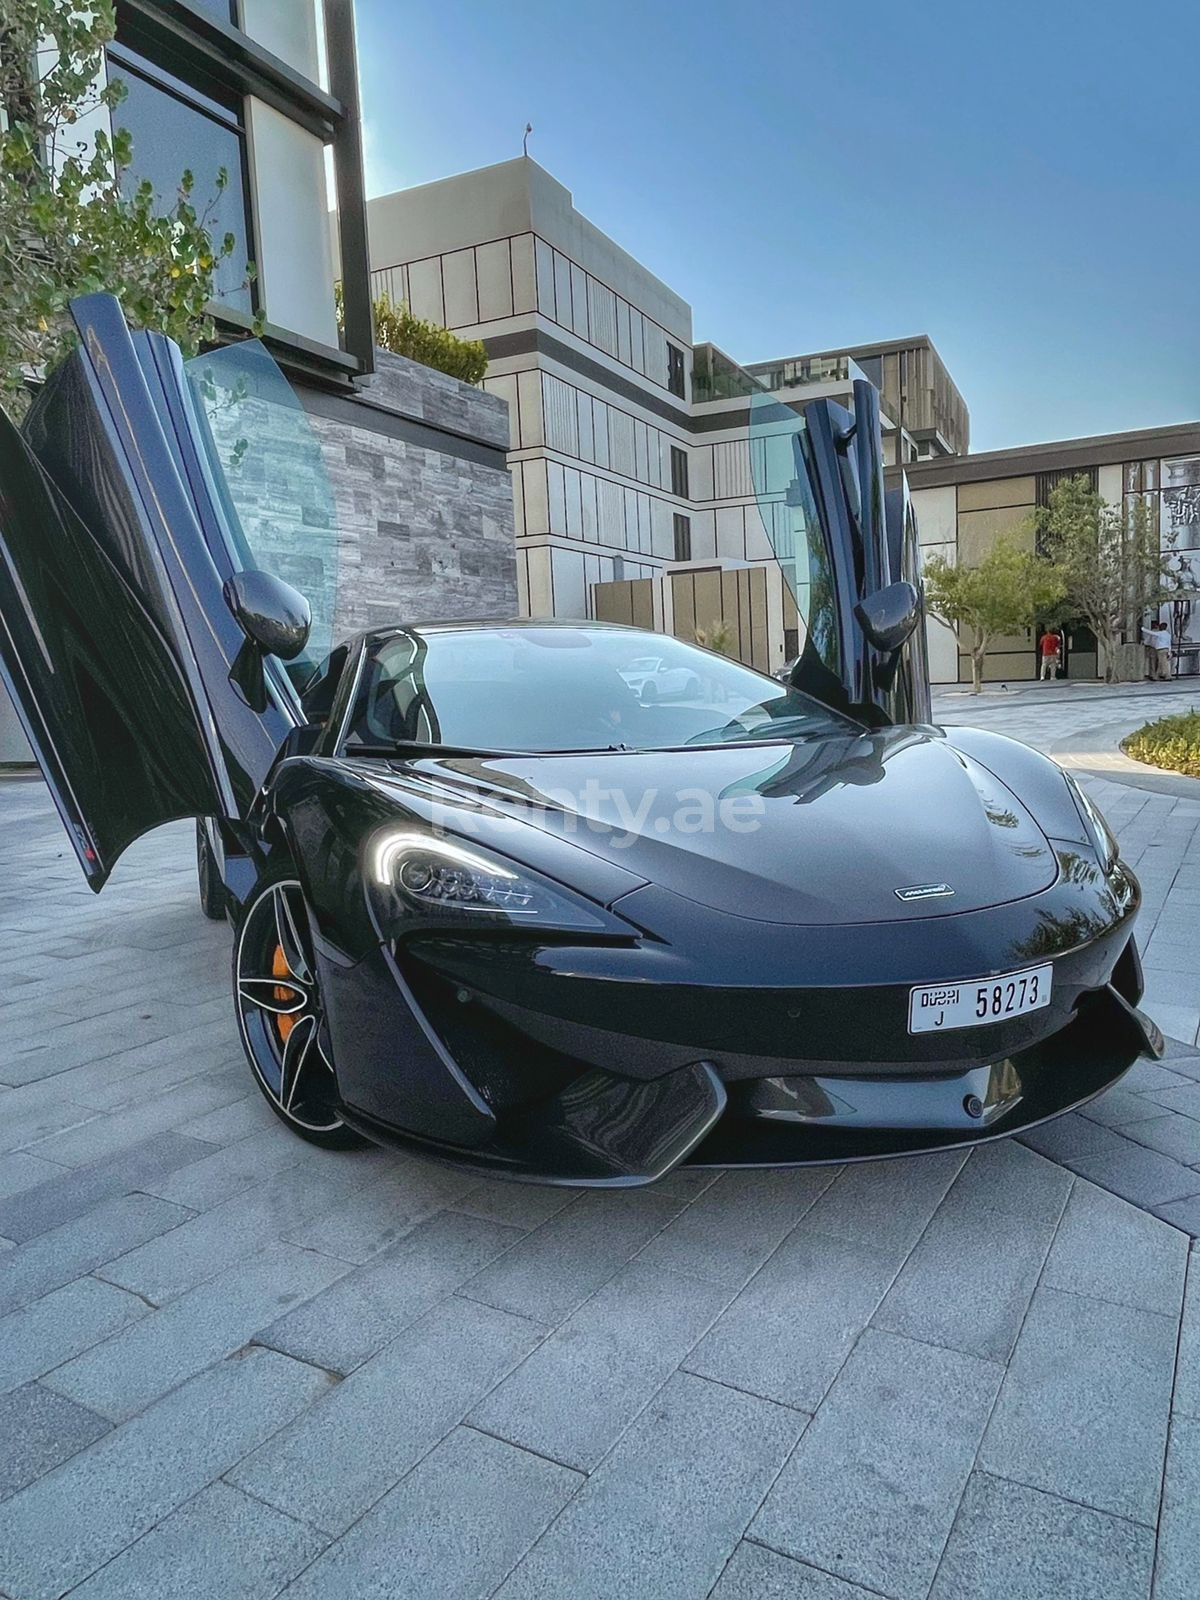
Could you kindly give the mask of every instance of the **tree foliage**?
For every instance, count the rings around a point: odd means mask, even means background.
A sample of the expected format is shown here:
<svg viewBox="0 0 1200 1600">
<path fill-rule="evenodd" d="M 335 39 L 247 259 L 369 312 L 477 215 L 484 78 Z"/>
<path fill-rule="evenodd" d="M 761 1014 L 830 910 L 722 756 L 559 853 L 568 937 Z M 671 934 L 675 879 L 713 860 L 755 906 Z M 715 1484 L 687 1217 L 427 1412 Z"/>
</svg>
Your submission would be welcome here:
<svg viewBox="0 0 1200 1600">
<path fill-rule="evenodd" d="M 131 183 L 132 141 L 127 130 L 109 131 L 109 116 L 126 96 L 119 79 L 105 79 L 104 47 L 115 35 L 113 0 L 2 0 L 0 7 L 0 307 L 0 403 L 19 411 L 27 400 L 28 386 L 72 349 L 76 337 L 66 308 L 73 296 L 102 291 L 117 295 L 131 324 L 169 334 L 189 356 L 215 335 L 209 313 L 217 265 L 236 249 L 232 234 L 215 243 L 207 228 L 217 196 L 197 197 L 192 172 L 182 170 L 176 196 L 166 205 L 149 182 Z M 228 180 L 223 172 L 217 179 L 218 192 Z"/>
<path fill-rule="evenodd" d="M 1049 562 L 1024 546 L 1016 533 L 1001 537 L 977 566 L 953 565 L 940 556 L 930 557 L 923 570 L 927 608 L 946 625 L 965 630 L 972 664 L 972 691 L 980 693 L 984 659 L 990 643 L 996 636 L 1017 633 L 1030 628 L 1053 611 L 1065 592 L 1065 581 Z"/>
<path fill-rule="evenodd" d="M 463 340 L 438 324 L 415 316 L 404 303 L 396 304 L 386 292 L 374 301 L 373 310 L 376 343 L 379 347 L 445 373 L 469 384 L 478 384 L 486 373 L 489 360 L 483 342 Z M 342 290 L 339 284 L 336 291 L 339 325 L 342 320 Z"/>
<path fill-rule="evenodd" d="M 1130 515 L 1106 503 L 1084 475 L 1063 480 L 1051 492 L 1048 506 L 1034 514 L 1040 547 L 1062 575 L 1066 602 L 1072 614 L 1081 617 L 1094 632 L 1105 677 L 1111 682 L 1118 669 L 1118 647 L 1124 634 L 1135 638 L 1144 613 L 1155 609 L 1174 592 L 1153 514 L 1141 499 L 1135 501 Z"/>
</svg>

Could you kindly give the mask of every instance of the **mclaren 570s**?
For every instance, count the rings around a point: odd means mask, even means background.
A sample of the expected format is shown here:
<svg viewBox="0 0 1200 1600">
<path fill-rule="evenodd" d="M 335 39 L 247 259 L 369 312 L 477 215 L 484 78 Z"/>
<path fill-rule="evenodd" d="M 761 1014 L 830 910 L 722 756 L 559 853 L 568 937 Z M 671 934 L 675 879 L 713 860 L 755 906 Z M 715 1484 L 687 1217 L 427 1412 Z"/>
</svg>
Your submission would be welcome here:
<svg viewBox="0 0 1200 1600">
<path fill-rule="evenodd" d="M 0 417 L 0 663 L 86 880 L 99 891 L 126 845 L 161 822 L 196 817 L 202 905 L 233 924 L 232 1000 L 250 1071 L 274 1111 L 297 1135 L 326 1146 L 372 1140 L 515 1179 L 595 1186 L 646 1185 L 680 1164 L 751 1166 L 837 1162 L 968 1144 L 1021 1130 L 1095 1097 L 1162 1039 L 1138 1008 L 1143 986 L 1134 932 L 1140 892 L 1107 827 L 1073 779 L 1045 756 L 995 733 L 931 726 L 916 530 L 903 484 L 885 491 L 877 393 L 860 382 L 851 410 L 824 399 L 797 412 L 768 394 L 753 397 L 746 439 L 757 515 L 796 599 L 800 651 L 786 681 L 678 639 L 587 620 L 412 620 L 355 634 L 339 627 L 337 512 L 304 410 L 261 344 L 235 345 L 187 363 L 164 337 L 130 331 L 115 299 L 97 295 L 74 303 L 79 347 L 47 380 L 20 429 Z"/>
</svg>

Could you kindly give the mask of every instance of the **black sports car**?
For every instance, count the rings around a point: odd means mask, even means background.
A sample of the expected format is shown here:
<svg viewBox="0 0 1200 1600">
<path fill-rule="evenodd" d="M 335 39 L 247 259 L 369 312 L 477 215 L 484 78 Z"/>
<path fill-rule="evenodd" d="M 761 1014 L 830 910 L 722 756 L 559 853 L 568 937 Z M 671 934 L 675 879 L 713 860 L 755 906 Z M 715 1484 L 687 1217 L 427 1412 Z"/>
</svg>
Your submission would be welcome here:
<svg viewBox="0 0 1200 1600">
<path fill-rule="evenodd" d="M 1044 756 L 994 733 L 930 727 L 915 532 L 903 490 L 885 496 L 875 391 L 860 384 L 853 412 L 819 401 L 802 418 L 765 398 L 748 439 L 763 514 L 801 605 L 805 643 L 787 685 L 675 639 L 590 622 L 399 623 L 339 641 L 330 635 L 332 567 L 300 563 L 317 609 L 264 565 L 246 454 L 269 431 L 299 477 L 303 418 L 260 348 L 185 364 L 164 338 L 128 332 L 115 300 L 78 301 L 79 350 L 49 379 L 20 431 L 0 421 L 0 660 L 87 880 L 98 890 L 130 841 L 168 818 L 197 817 L 204 907 L 234 920 L 233 985 L 240 1032 L 255 1079 L 275 1111 L 300 1136 L 331 1145 L 367 1137 L 515 1177 L 594 1186 L 649 1183 L 680 1163 L 744 1165 L 840 1161 L 972 1142 L 1016 1131 L 1095 1096 L 1162 1039 L 1137 1009 L 1142 983 L 1133 930 L 1140 892 L 1104 824 L 1069 777 Z M 668 696 L 643 693 L 647 657 L 674 687 Z"/>
</svg>

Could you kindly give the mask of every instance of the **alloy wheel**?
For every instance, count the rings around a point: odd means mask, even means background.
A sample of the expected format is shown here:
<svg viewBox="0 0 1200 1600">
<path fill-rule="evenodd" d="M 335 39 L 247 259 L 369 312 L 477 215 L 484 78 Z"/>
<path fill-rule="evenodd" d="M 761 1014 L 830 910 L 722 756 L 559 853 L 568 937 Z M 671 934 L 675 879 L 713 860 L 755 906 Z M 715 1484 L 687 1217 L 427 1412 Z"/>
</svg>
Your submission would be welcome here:
<svg viewBox="0 0 1200 1600">
<path fill-rule="evenodd" d="M 324 1044 L 324 1015 L 301 888 L 295 879 L 283 879 L 265 886 L 247 908 L 237 941 L 234 966 L 238 1020 L 248 1057 L 264 1092 L 285 1121 L 308 1133 L 331 1133 L 343 1126 L 334 1108 L 337 1102 L 336 1080 Z"/>
</svg>

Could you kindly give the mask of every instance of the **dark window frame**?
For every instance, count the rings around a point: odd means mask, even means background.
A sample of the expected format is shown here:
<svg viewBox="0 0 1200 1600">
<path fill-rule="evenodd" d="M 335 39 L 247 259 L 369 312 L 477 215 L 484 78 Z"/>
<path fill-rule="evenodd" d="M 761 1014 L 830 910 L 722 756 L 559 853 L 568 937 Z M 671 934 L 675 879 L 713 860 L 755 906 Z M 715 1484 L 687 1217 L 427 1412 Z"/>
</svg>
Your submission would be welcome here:
<svg viewBox="0 0 1200 1600">
<path fill-rule="evenodd" d="M 671 491 L 677 498 L 689 499 L 689 467 L 687 450 L 673 444 L 670 447 Z"/>
<path fill-rule="evenodd" d="M 678 398 L 686 398 L 686 376 L 683 350 L 668 339 L 666 343 L 667 347 L 667 391 Z"/>
<path fill-rule="evenodd" d="M 691 519 L 688 515 L 676 512 L 673 518 L 674 562 L 692 561 Z"/>
<path fill-rule="evenodd" d="M 190 84 L 152 58 L 142 55 L 119 41 L 113 41 L 106 49 L 106 57 L 112 68 L 111 76 L 118 79 L 135 78 L 182 106 L 195 115 L 222 128 L 237 138 L 245 245 L 246 263 L 258 263 L 258 234 L 249 156 L 244 98 L 213 85 L 215 90 L 229 101 L 227 105 L 198 85 Z M 256 315 L 260 308 L 259 280 L 256 274 L 247 285 L 251 316 Z M 227 308 L 233 315 L 246 314 L 243 308 L 231 305 Z M 200 209 L 207 201 L 208 195 L 196 195 Z M 119 126 L 120 106 L 113 113 L 114 120 Z M 135 138 L 133 174 L 137 176 Z M 187 166 L 187 161 L 180 161 L 180 173 Z"/>
</svg>

